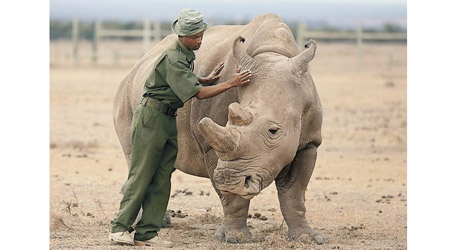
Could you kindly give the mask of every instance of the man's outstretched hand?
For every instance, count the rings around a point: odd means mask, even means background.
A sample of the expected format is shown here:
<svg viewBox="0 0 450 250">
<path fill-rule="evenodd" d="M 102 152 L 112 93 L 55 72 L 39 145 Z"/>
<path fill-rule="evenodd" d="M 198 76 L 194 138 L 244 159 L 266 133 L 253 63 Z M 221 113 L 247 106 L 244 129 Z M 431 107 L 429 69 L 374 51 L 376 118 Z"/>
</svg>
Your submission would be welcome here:
<svg viewBox="0 0 450 250">
<path fill-rule="evenodd" d="M 196 99 L 203 99 L 213 97 L 221 93 L 225 92 L 225 91 L 234 87 L 239 87 L 250 82 L 250 80 L 252 73 L 249 69 L 241 72 L 242 68 L 240 65 L 237 71 L 232 78 L 226 81 L 216 85 L 204 87 L 203 86 L 200 90 L 196 95 Z M 223 67 L 223 62 L 214 69 L 212 74 L 217 71 L 216 75 L 217 79 L 221 76 L 219 74 Z"/>
<path fill-rule="evenodd" d="M 200 83 L 205 84 L 212 84 L 216 81 L 221 77 L 220 73 L 224 67 L 224 63 L 222 62 L 218 64 L 207 77 L 203 78 L 199 78 Z"/>
<path fill-rule="evenodd" d="M 246 70 L 242 72 L 241 73 L 242 67 L 243 66 L 239 66 L 239 67 L 236 73 L 235 73 L 230 81 L 231 86 L 234 87 L 239 87 L 246 83 L 250 82 L 251 74 L 252 74 L 250 70 Z"/>
</svg>

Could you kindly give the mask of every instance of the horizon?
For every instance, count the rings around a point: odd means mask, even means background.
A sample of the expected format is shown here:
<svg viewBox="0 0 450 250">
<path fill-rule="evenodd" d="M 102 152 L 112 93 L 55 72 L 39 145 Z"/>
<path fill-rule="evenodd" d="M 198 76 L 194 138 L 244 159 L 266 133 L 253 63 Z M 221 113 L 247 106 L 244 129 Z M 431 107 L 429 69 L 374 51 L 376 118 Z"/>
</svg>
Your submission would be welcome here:
<svg viewBox="0 0 450 250">
<path fill-rule="evenodd" d="M 114 0 L 107 1 L 103 0 L 92 1 L 84 0 L 51 0 L 50 5 L 50 21 L 67 21 L 76 18 L 82 22 L 95 20 L 125 22 L 141 21 L 148 18 L 152 21 L 170 22 L 176 19 L 180 10 L 184 8 L 193 8 L 202 12 L 207 22 L 218 24 L 230 21 L 249 21 L 261 14 L 268 13 L 275 13 L 287 23 L 302 22 L 344 28 L 352 28 L 360 24 L 364 27 L 380 27 L 387 23 L 392 23 L 407 29 L 407 16 L 406 1 L 400 0 L 388 1 L 384 0 L 372 1 L 359 1 L 355 0 L 345 1 L 328 0 L 304 1 L 284 0 L 275 2 L 268 0 L 259 1 L 251 0 L 241 1 L 233 0 L 225 2 L 221 1 L 207 1 L 203 0 L 191 1 L 185 1 L 177 0 L 168 2 L 159 0 L 148 1 L 138 0 L 130 0 L 126 1 Z"/>
</svg>

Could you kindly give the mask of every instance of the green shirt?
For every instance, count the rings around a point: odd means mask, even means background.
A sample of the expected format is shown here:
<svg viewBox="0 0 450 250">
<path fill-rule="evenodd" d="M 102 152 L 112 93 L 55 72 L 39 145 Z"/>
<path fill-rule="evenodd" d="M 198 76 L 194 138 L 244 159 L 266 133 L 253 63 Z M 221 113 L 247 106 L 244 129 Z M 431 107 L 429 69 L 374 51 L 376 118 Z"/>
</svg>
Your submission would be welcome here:
<svg viewBox="0 0 450 250">
<path fill-rule="evenodd" d="M 156 99 L 169 106 L 176 109 L 182 107 L 185 102 L 197 94 L 202 87 L 199 82 L 197 77 L 191 70 L 191 65 L 195 59 L 195 55 L 193 51 L 189 50 L 183 46 L 178 39 L 167 49 L 166 49 L 156 61 L 154 66 L 145 84 L 144 89 L 152 98 Z"/>
</svg>

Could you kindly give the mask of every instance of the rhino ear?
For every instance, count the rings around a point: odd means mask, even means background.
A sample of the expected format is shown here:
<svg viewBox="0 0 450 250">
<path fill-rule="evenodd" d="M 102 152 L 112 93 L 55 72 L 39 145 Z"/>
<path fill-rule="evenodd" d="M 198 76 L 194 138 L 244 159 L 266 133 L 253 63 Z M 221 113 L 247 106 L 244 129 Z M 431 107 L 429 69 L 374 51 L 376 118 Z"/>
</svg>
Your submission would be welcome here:
<svg viewBox="0 0 450 250">
<path fill-rule="evenodd" d="M 306 72 L 308 69 L 308 64 L 314 57 L 317 46 L 315 41 L 311 39 L 304 45 L 306 49 L 301 53 L 295 57 L 291 58 L 291 63 L 293 64 L 294 68 L 300 69 L 300 72 Z"/>
<path fill-rule="evenodd" d="M 233 55 L 235 58 L 241 65 L 244 64 L 252 65 L 253 61 L 253 58 L 249 55 L 246 52 L 246 47 L 244 46 L 245 38 L 244 38 L 240 36 L 236 38 L 233 44 Z"/>
</svg>

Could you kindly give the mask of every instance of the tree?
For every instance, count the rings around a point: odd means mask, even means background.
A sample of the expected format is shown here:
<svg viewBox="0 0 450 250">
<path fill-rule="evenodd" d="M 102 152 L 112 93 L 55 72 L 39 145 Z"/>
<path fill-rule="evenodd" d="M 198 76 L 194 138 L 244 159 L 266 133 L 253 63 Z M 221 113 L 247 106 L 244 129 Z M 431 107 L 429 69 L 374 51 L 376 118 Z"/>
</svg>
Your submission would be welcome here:
<svg viewBox="0 0 450 250">
<path fill-rule="evenodd" d="M 391 33 L 398 32 L 402 32 L 403 30 L 403 29 L 400 25 L 392 23 L 385 23 L 383 27 L 383 30 L 387 32 L 393 32 Z"/>
</svg>

